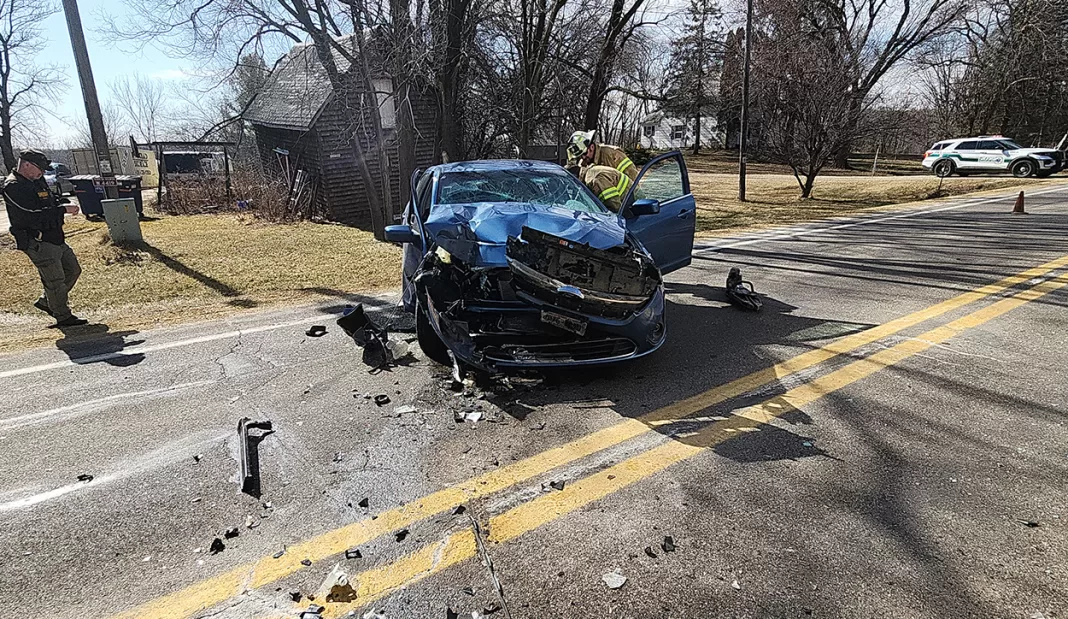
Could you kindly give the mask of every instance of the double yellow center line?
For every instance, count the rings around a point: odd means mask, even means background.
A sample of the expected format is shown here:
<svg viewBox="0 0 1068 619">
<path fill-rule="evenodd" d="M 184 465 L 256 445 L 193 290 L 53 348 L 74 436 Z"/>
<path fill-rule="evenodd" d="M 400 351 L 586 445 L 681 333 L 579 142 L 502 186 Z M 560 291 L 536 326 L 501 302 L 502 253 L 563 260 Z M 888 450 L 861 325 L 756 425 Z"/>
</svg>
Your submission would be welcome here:
<svg viewBox="0 0 1068 619">
<path fill-rule="evenodd" d="M 957 296 L 914 313 L 810 351 L 634 419 L 629 419 L 571 442 L 441 490 L 403 506 L 320 535 L 293 546 L 279 559 L 265 557 L 155 600 L 120 616 L 165 618 L 189 616 L 244 592 L 279 580 L 304 568 L 300 560 L 320 561 L 384 535 L 446 511 L 458 505 L 532 479 L 557 468 L 651 431 L 653 426 L 679 420 L 895 334 L 903 330 L 1067 266 L 1068 255 Z M 490 539 L 505 542 L 697 454 L 744 429 L 756 427 L 897 362 L 1068 284 L 1066 276 L 1039 284 L 950 323 L 817 378 L 764 403 L 737 412 L 687 437 L 678 437 L 601 472 L 568 485 L 563 491 L 547 494 L 490 519 Z M 470 531 L 461 531 L 388 565 L 364 572 L 357 577 L 358 604 L 368 604 L 402 585 L 426 577 L 475 555 L 474 537 Z M 331 604 L 327 613 L 334 617 L 349 607 Z"/>
</svg>

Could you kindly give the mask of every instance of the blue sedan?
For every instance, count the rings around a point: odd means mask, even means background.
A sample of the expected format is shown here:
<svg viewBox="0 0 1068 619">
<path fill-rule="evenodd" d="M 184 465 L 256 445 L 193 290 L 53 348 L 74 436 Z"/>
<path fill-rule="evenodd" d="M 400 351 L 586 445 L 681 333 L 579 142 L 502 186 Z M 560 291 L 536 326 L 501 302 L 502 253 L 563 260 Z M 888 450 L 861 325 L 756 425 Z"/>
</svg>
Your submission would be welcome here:
<svg viewBox="0 0 1068 619">
<path fill-rule="evenodd" d="M 600 364 L 637 358 L 655 351 L 666 339 L 663 275 L 690 264 L 695 227 L 695 205 L 682 155 L 674 152 L 659 156 L 644 167 L 623 200 L 620 214 L 610 211 L 578 179 L 558 165 L 538 161 L 492 160 L 439 165 L 412 176 L 412 199 L 404 211 L 404 224 L 386 227 L 386 239 L 403 245 L 403 301 L 406 309 L 415 313 L 419 344 L 428 357 L 444 364 L 462 363 L 489 371 L 512 368 Z"/>
</svg>

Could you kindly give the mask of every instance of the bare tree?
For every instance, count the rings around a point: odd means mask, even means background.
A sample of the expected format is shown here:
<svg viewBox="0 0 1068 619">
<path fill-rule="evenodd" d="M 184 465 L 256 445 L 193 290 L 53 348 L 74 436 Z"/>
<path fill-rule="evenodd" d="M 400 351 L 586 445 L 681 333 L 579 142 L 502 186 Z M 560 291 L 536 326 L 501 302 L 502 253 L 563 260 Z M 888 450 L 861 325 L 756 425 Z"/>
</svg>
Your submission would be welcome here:
<svg viewBox="0 0 1068 619">
<path fill-rule="evenodd" d="M 812 17 L 810 5 L 803 1 L 770 3 L 765 5 L 762 17 L 763 33 L 755 47 L 753 62 L 753 83 L 756 87 L 754 106 L 759 109 L 755 124 L 760 128 L 759 152 L 765 158 L 790 166 L 799 185 L 802 198 L 810 198 L 816 177 L 839 150 L 857 138 L 863 114 L 870 108 L 872 97 L 861 100 L 850 90 L 854 83 L 849 59 L 836 52 L 841 49 L 840 34 Z"/>
<path fill-rule="evenodd" d="M 131 80 L 127 75 L 111 83 L 112 96 L 123 113 L 126 122 L 140 140 L 150 142 L 157 140 L 165 117 L 168 98 L 164 85 L 160 81 L 138 74 Z"/>
<path fill-rule="evenodd" d="M 125 120 L 125 112 L 114 99 L 107 99 L 101 105 L 101 109 L 105 130 L 110 146 L 121 145 L 132 130 L 130 126 Z M 73 137 L 69 142 L 71 148 L 94 148 L 88 121 L 84 116 L 79 115 L 72 123 L 75 129 Z"/>
<path fill-rule="evenodd" d="M 41 27 L 44 18 L 58 11 L 51 2 L 31 0 L 0 0 L 0 150 L 5 168 L 10 170 L 17 164 L 12 143 L 16 135 L 29 129 L 32 125 L 43 121 L 40 110 L 44 101 L 55 101 L 59 87 L 63 84 L 62 76 L 54 67 L 37 65 L 34 61 L 44 49 L 47 42 Z"/>
</svg>

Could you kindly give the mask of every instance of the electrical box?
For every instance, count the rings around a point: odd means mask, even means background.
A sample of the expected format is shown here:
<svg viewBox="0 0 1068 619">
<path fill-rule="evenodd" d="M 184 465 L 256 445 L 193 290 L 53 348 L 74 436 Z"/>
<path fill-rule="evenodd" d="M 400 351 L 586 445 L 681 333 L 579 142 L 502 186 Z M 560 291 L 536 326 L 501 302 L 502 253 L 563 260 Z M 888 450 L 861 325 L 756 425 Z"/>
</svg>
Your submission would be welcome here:
<svg viewBox="0 0 1068 619">
<path fill-rule="evenodd" d="M 101 200 L 104 217 L 109 229 L 109 234 L 113 243 L 142 242 L 143 238 L 135 200 L 131 198 Z"/>
</svg>

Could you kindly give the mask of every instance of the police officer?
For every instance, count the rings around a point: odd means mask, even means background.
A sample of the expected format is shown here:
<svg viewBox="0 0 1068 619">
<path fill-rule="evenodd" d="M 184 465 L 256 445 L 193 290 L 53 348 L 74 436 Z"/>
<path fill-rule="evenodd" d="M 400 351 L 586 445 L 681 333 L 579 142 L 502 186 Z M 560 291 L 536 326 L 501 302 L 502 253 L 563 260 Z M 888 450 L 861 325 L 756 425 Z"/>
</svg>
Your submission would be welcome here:
<svg viewBox="0 0 1068 619">
<path fill-rule="evenodd" d="M 3 196 L 10 223 L 10 231 L 16 242 L 16 248 L 26 253 L 38 271 L 44 288 L 44 294 L 32 305 L 56 318 L 55 328 L 85 325 L 88 321 L 73 315 L 68 305 L 68 295 L 82 271 L 73 250 L 65 243 L 63 228 L 65 213 L 74 214 L 79 211 L 76 205 L 58 205 L 42 176 L 51 163 L 42 152 L 34 150 L 21 151 L 16 169 L 3 180 Z"/>
</svg>

